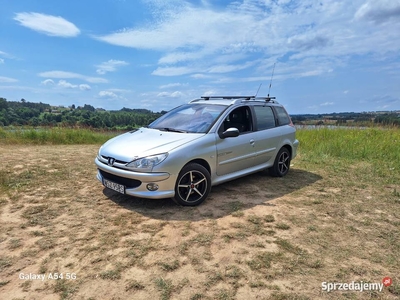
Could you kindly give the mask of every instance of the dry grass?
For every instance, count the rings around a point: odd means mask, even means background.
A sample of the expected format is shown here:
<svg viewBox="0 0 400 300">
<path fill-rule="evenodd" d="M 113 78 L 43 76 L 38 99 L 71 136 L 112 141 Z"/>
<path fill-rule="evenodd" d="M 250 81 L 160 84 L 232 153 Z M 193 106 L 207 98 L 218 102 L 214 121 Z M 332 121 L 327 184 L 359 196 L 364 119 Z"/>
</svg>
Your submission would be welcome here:
<svg viewBox="0 0 400 300">
<path fill-rule="evenodd" d="M 398 299 L 400 295 L 399 271 L 400 267 L 400 201 L 399 170 L 393 171 L 390 179 L 377 173 L 373 163 L 360 160 L 350 162 L 336 157 L 326 156 L 323 162 L 301 152 L 289 174 L 286 178 L 272 178 L 261 172 L 214 188 L 209 198 L 203 205 L 193 208 L 176 206 L 171 200 L 143 200 L 120 195 L 105 189 L 95 179 L 96 170 L 93 161 L 98 149 L 97 145 L 39 146 L 1 146 L 1 148 L 2 162 L 0 170 L 0 299 L 256 299 Z M 394 284 L 382 292 L 322 292 L 321 282 L 381 282 L 384 276 L 391 276 Z M 63 279 L 29 280 L 18 279 L 20 274 L 63 273 Z M 76 279 L 66 279 L 67 273 L 76 275 Z"/>
</svg>

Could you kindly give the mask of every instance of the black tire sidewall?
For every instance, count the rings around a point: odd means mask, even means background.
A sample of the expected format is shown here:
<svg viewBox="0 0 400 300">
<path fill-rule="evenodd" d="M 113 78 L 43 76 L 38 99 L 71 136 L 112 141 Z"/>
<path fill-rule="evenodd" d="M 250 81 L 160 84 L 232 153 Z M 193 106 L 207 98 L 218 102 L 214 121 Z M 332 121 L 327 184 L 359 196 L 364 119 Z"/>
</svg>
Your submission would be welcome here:
<svg viewBox="0 0 400 300">
<path fill-rule="evenodd" d="M 270 170 L 271 175 L 275 177 L 284 177 L 289 171 L 290 167 L 290 163 L 291 159 L 289 150 L 288 149 L 284 147 L 285 148 L 281 148 L 277 155 L 273 166 Z M 285 173 L 281 173 L 279 170 L 279 161 L 281 156 L 283 152 L 287 153 L 288 157 L 289 157 L 288 162 L 288 167 Z"/>
</svg>

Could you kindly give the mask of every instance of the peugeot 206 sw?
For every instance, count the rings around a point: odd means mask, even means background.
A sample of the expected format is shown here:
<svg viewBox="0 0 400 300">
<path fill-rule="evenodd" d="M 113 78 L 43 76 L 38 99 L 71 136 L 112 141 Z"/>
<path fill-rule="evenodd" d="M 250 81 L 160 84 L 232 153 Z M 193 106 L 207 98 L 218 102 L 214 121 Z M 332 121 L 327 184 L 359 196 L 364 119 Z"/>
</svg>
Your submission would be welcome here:
<svg viewBox="0 0 400 300">
<path fill-rule="evenodd" d="M 193 206 L 202 203 L 210 193 L 211 187 L 249 174 L 268 169 L 272 176 L 284 176 L 289 172 L 291 160 L 295 157 L 299 142 L 296 138 L 296 130 L 285 108 L 276 101 L 274 97 L 236 96 L 208 96 L 197 99 L 171 110 L 147 126 L 122 134 L 107 141 L 99 150 L 95 162 L 98 169 L 97 178 L 105 187 L 126 195 L 149 199 L 172 198 L 181 205 Z"/>
</svg>

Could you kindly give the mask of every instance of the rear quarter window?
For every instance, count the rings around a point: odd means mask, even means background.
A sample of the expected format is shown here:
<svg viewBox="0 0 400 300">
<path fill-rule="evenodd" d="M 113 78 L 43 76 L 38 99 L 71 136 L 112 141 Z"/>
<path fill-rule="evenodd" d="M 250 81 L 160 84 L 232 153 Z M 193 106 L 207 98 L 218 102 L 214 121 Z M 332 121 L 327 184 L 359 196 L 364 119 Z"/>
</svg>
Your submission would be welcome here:
<svg viewBox="0 0 400 300">
<path fill-rule="evenodd" d="M 254 109 L 257 121 L 257 129 L 259 130 L 263 130 L 275 127 L 275 117 L 271 107 L 267 106 L 254 106 Z"/>
<path fill-rule="evenodd" d="M 275 112 L 276 110 L 279 125 L 286 125 L 290 124 L 290 118 L 288 114 L 284 108 L 282 107 L 276 106 L 275 108 Z"/>
</svg>

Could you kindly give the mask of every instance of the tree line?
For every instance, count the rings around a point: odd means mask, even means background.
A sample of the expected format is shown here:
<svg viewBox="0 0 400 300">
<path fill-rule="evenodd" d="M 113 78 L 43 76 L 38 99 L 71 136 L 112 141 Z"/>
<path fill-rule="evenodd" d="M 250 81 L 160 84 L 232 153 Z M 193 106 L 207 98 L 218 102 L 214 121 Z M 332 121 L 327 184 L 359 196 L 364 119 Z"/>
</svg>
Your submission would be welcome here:
<svg viewBox="0 0 400 300">
<path fill-rule="evenodd" d="M 107 111 L 103 109 L 95 109 L 93 106 L 86 104 L 82 107 L 73 105 L 67 108 L 59 107 L 52 107 L 50 104 L 29 102 L 24 99 L 20 101 L 8 101 L 4 98 L 0 98 L 0 126 L 56 126 L 79 127 L 87 127 L 103 129 L 128 130 L 147 125 L 165 113 L 167 111 L 155 112 L 145 109 L 132 109 L 126 108 L 116 111 Z M 327 119 L 334 121 L 339 125 L 352 121 L 352 124 L 357 123 L 374 123 L 384 125 L 400 126 L 400 117 L 398 113 L 358 113 L 350 112 L 346 113 L 291 115 L 292 119 L 295 124 L 303 124 L 309 121 L 318 121 L 324 123 L 322 120 Z"/>
<path fill-rule="evenodd" d="M 55 126 L 78 127 L 87 127 L 103 129 L 118 129 L 128 130 L 149 124 L 160 116 L 166 112 L 164 111 L 154 113 L 146 109 L 132 109 L 126 108 L 116 111 L 106 111 L 103 109 L 95 109 L 93 106 L 86 104 L 82 107 L 73 105 L 69 108 L 59 107 L 52 107 L 50 104 L 29 102 L 24 99 L 20 101 L 8 101 L 4 98 L 0 98 L 0 126 Z"/>
<path fill-rule="evenodd" d="M 400 116 L 396 114 L 395 114 L 387 113 L 389 114 L 380 115 L 375 118 L 374 122 L 379 124 L 396 126 L 400 126 Z"/>
<path fill-rule="evenodd" d="M 291 115 L 292 120 L 294 124 L 303 125 L 307 124 L 311 122 L 315 125 L 324 125 L 326 121 L 330 124 L 342 125 L 363 124 L 367 126 L 374 123 L 379 125 L 400 126 L 400 114 L 395 112 L 370 112 L 366 113 L 346 112 L 341 113 L 319 114 L 313 114 Z"/>
</svg>

